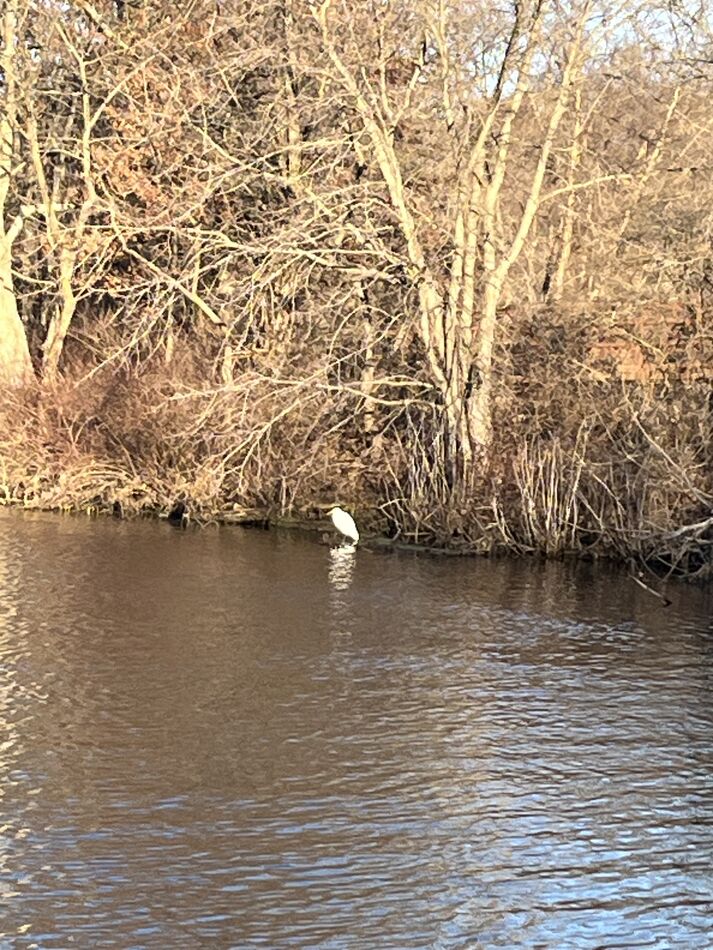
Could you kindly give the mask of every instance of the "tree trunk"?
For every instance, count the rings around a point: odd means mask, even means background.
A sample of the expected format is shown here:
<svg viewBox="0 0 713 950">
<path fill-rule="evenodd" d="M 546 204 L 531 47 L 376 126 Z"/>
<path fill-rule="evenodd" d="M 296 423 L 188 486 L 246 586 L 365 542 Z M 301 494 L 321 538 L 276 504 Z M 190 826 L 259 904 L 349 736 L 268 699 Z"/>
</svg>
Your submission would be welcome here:
<svg viewBox="0 0 713 950">
<path fill-rule="evenodd" d="M 579 166 L 582 160 L 583 148 L 583 127 L 581 88 L 577 86 L 574 96 L 575 113 L 573 138 L 570 153 L 568 176 L 568 185 L 570 189 L 565 208 L 561 236 L 561 244 L 558 262 L 552 283 L 551 297 L 556 300 L 561 297 L 564 289 L 566 276 L 572 251 L 576 213 L 576 203 L 577 197 L 574 187 Z"/>
<path fill-rule="evenodd" d="M 11 267 L 11 245 L 4 233 L 0 238 L 0 382 L 7 386 L 21 386 L 29 383 L 34 377 L 25 330 L 18 312 L 17 302 L 13 286 Z"/>
<path fill-rule="evenodd" d="M 43 362 L 42 369 L 44 378 L 51 381 L 56 377 L 67 333 L 72 321 L 76 307 L 76 300 L 73 289 L 72 282 L 75 260 L 75 254 L 67 248 L 63 248 L 60 253 L 59 276 L 59 285 L 61 301 L 61 308 L 52 316 L 43 350 Z"/>
<path fill-rule="evenodd" d="M 12 274 L 12 248 L 14 240 L 20 233 L 23 223 L 22 214 L 18 215 L 8 231 L 5 225 L 5 211 L 12 171 L 16 112 L 14 58 L 17 27 L 17 0 L 9 0 L 6 6 L 2 26 L 3 47 L 0 62 L 5 82 L 4 108 L 0 110 L 0 381 L 6 385 L 17 386 L 30 382 L 33 377 L 33 373 L 25 330 L 19 315 Z"/>
<path fill-rule="evenodd" d="M 479 384 L 470 402 L 470 431 L 475 442 L 485 448 L 491 444 L 493 431 L 492 402 L 493 351 L 497 322 L 497 308 L 501 293 L 501 284 L 493 274 L 489 274 L 485 288 L 479 333 L 479 342 L 476 366 L 479 376 Z"/>
</svg>

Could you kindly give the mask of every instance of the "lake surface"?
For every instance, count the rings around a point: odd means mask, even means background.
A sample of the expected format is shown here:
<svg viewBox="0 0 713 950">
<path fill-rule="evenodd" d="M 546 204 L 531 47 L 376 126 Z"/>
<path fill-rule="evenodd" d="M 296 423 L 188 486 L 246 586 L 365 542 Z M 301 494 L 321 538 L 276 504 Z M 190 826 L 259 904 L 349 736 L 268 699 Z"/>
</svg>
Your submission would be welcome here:
<svg viewBox="0 0 713 950">
<path fill-rule="evenodd" d="M 0 947 L 475 948 L 712 948 L 713 938 L 713 602 L 710 590 L 674 586 L 668 610 L 613 568 L 330 550 L 314 537 L 233 529 L 179 532 L 162 523 L 131 523 L 0 512 Z"/>
</svg>

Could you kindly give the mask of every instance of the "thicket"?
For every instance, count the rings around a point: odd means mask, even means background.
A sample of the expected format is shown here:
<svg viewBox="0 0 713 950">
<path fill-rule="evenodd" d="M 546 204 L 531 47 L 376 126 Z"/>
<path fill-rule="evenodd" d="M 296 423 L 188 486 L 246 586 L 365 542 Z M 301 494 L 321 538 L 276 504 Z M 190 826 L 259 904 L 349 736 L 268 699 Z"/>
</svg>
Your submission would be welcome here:
<svg viewBox="0 0 713 950">
<path fill-rule="evenodd" d="M 4 0 L 0 89 L 0 490 L 3 502 L 45 507 L 165 511 L 182 499 L 199 519 L 247 509 L 304 513 L 328 499 L 352 506 L 368 525 L 404 539 L 477 551 L 585 552 L 630 557 L 687 574 L 710 573 L 713 538 L 713 162 L 713 32 L 705 5 L 529 0 L 494 7 L 489 1 L 195 0 L 178 5 L 156 0 Z"/>
</svg>

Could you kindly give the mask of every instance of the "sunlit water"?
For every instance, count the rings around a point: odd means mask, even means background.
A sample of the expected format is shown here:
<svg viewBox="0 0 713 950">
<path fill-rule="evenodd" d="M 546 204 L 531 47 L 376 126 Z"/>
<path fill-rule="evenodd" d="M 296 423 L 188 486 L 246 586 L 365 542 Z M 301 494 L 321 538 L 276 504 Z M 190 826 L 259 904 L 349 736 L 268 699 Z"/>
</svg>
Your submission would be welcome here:
<svg viewBox="0 0 713 950">
<path fill-rule="evenodd" d="M 233 529 L 179 532 L 159 523 L 131 523 L 3 513 L 0 527 L 0 947 L 537 948 L 712 948 L 713 942 L 713 639 L 710 592 L 675 587 L 668 610 L 615 569 L 435 558 L 328 549 L 309 537 Z"/>
</svg>

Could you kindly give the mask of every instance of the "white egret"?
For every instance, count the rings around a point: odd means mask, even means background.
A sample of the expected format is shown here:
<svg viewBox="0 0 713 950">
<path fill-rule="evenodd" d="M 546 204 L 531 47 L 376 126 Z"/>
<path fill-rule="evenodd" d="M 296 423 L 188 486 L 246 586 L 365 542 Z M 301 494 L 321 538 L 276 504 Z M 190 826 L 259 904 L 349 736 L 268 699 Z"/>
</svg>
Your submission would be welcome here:
<svg viewBox="0 0 713 950">
<path fill-rule="evenodd" d="M 328 513 L 337 531 L 355 544 L 359 542 L 359 532 L 355 522 L 351 515 L 346 511 L 339 507 L 334 507 Z"/>
</svg>

